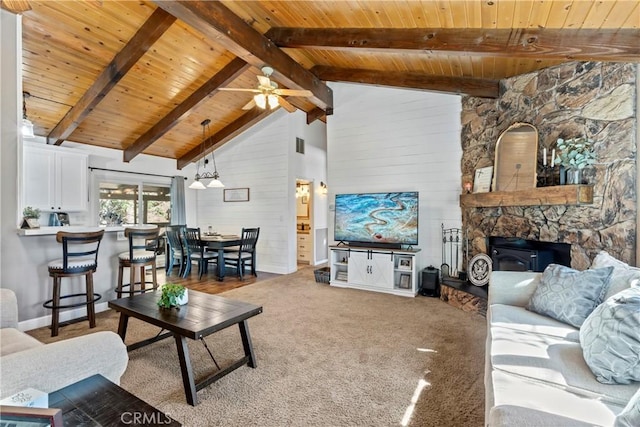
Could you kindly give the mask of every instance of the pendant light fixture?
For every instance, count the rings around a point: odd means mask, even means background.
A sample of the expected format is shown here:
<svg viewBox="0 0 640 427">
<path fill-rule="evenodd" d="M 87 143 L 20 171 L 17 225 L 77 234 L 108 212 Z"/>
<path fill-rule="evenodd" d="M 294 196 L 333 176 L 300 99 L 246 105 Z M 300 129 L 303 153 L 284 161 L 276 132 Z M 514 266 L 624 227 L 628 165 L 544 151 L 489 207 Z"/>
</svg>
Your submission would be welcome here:
<svg viewBox="0 0 640 427">
<path fill-rule="evenodd" d="M 32 122 L 28 119 L 27 114 L 26 99 L 30 97 L 30 92 L 23 92 L 23 117 L 21 129 L 22 136 L 26 138 L 34 138 L 34 127 Z"/>
<path fill-rule="evenodd" d="M 212 149 L 212 161 L 214 165 L 214 172 L 212 173 L 206 170 L 207 168 L 208 160 L 206 156 L 202 156 L 202 163 L 204 164 L 202 173 L 200 173 L 200 159 L 198 162 L 197 170 L 194 182 L 188 188 L 202 190 L 208 188 L 223 188 L 224 186 L 219 179 L 219 176 L 215 162 L 214 153 Z M 206 133 L 207 127 L 210 123 L 210 119 L 205 119 L 201 124 L 203 128 L 202 147 L 201 153 L 204 154 L 205 149 Z M 207 186 L 202 182 L 204 180 L 211 180 Z"/>
</svg>

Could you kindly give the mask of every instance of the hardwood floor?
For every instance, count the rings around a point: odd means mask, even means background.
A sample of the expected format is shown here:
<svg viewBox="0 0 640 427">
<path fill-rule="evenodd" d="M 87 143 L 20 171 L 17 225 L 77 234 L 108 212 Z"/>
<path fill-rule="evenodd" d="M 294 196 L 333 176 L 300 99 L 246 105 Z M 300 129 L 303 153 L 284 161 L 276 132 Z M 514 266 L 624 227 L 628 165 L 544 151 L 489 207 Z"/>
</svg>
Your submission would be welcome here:
<svg viewBox="0 0 640 427">
<path fill-rule="evenodd" d="M 172 283 L 184 285 L 186 288 L 211 294 L 216 294 L 247 285 L 279 276 L 278 274 L 257 271 L 257 277 L 246 273 L 241 281 L 232 269 L 228 270 L 222 282 L 217 280 L 212 267 L 207 274 L 203 275 L 201 280 L 198 277 L 197 267 L 194 263 L 190 275 L 186 278 L 179 277 L 177 272 L 177 268 L 174 268 L 171 276 L 166 276 L 164 267 L 159 267 L 157 270 L 159 284 Z"/>
</svg>

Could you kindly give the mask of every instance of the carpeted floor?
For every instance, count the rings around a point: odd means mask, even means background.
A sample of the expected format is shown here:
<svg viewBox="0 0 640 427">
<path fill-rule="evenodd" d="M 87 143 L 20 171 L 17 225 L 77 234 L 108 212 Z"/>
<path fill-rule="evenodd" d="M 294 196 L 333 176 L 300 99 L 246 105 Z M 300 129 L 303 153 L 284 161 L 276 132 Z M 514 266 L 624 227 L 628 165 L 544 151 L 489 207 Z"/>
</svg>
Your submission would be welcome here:
<svg viewBox="0 0 640 427">
<path fill-rule="evenodd" d="M 484 418 L 483 366 L 484 360 L 485 319 L 477 314 L 464 312 L 436 299 L 423 297 L 409 298 L 370 292 L 335 288 L 315 282 L 311 268 L 226 292 L 222 296 L 262 305 L 264 312 L 248 321 L 258 364 L 256 370 L 244 366 L 197 393 L 200 404 L 194 407 L 186 404 L 174 340 L 165 340 L 130 352 L 129 365 L 121 380 L 121 386 L 188 426 L 482 426 Z M 206 341 L 221 366 L 243 355 L 237 326 L 207 337 Z M 202 343 L 189 341 L 189 346 L 196 377 L 210 373 L 215 368 Z M 131 318 L 127 340 L 133 342 L 156 334 L 158 329 Z M 118 317 L 112 311 L 99 314 L 99 328 L 116 331 Z M 43 341 L 51 341 L 45 328 L 31 333 Z"/>
</svg>

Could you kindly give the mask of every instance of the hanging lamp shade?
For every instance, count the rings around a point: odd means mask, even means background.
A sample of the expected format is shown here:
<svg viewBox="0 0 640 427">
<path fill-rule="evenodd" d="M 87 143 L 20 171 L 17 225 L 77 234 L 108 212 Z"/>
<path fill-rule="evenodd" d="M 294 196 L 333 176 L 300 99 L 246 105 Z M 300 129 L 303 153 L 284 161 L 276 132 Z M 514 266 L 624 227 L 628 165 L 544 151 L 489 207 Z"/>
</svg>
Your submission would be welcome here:
<svg viewBox="0 0 640 427">
<path fill-rule="evenodd" d="M 225 187 L 223 183 L 217 178 L 215 178 L 211 180 L 211 182 L 206 186 L 209 188 L 223 188 Z"/>
<path fill-rule="evenodd" d="M 205 169 L 207 169 L 208 159 L 204 156 L 204 165 L 202 173 L 200 173 L 200 159 L 198 162 L 198 169 L 193 183 L 188 187 L 192 189 L 202 190 L 208 188 L 223 188 L 224 186 L 220 180 L 215 161 L 214 153 L 213 150 L 211 154 L 214 167 L 213 174 Z M 205 119 L 201 124 L 203 128 L 202 149 L 202 154 L 204 154 L 206 138 L 206 127 L 210 124 L 210 119 Z M 206 187 L 204 181 L 206 180 L 210 180 Z"/>
<path fill-rule="evenodd" d="M 225 188 L 224 184 L 220 181 L 218 171 L 217 173 L 217 168 L 214 155 L 214 153 L 212 150 L 212 159 L 214 167 L 214 171 L 212 177 L 212 179 L 207 186 L 207 187 L 212 188 Z"/>
<path fill-rule="evenodd" d="M 190 190 L 191 189 L 194 189 L 203 190 L 207 188 L 205 186 L 200 180 L 198 176 L 194 181 L 194 182 L 189 185 Z"/>
</svg>

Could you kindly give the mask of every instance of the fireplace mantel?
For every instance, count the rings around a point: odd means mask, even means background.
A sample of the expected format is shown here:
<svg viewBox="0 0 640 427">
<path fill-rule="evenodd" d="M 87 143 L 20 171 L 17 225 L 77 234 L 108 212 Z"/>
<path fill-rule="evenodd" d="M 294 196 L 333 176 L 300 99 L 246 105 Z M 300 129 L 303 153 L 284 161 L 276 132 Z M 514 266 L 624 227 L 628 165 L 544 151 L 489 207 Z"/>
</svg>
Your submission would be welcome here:
<svg viewBox="0 0 640 427">
<path fill-rule="evenodd" d="M 460 195 L 460 207 L 465 208 L 495 207 L 510 206 L 530 206 L 553 205 L 581 205 L 593 203 L 593 185 L 562 185 L 556 186 L 540 187 L 516 191 L 504 191 L 483 193 L 465 194 Z"/>
</svg>

